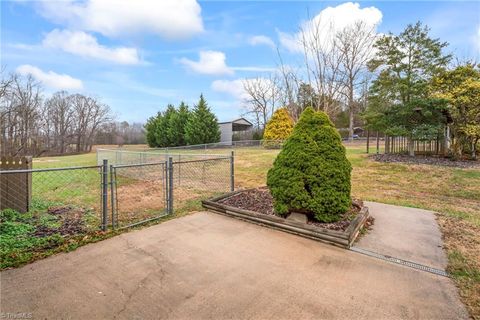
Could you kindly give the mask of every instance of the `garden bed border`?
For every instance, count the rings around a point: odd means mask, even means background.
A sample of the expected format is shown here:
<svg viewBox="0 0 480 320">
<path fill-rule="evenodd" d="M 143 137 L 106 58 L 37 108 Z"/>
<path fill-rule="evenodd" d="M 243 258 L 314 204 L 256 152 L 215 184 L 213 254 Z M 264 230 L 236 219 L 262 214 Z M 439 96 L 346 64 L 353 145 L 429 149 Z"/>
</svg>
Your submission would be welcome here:
<svg viewBox="0 0 480 320">
<path fill-rule="evenodd" d="M 218 202 L 219 201 L 239 193 L 256 189 L 252 188 L 230 192 L 207 200 L 202 200 L 202 206 L 211 211 L 242 220 L 254 223 L 315 240 L 327 242 L 344 248 L 348 248 L 352 245 L 369 216 L 369 212 L 368 207 L 363 206 L 357 216 L 353 219 L 348 227 L 345 231 L 340 231 L 325 229 L 300 222 L 292 221 L 273 215 L 268 215 L 249 210 L 242 209 L 226 205 Z"/>
</svg>

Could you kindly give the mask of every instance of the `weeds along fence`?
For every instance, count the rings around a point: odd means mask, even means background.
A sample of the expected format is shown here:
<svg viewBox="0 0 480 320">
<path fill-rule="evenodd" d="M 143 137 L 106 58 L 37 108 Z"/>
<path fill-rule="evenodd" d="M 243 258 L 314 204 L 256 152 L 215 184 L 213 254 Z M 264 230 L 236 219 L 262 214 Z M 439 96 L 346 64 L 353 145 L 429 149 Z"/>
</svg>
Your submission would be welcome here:
<svg viewBox="0 0 480 320">
<path fill-rule="evenodd" d="M 21 211 L 22 216 L 37 220 L 46 233 L 59 233 L 63 235 L 72 235 L 85 233 L 90 231 L 123 228 L 154 220 L 173 213 L 175 210 L 185 208 L 201 199 L 233 190 L 234 182 L 234 156 L 232 152 L 221 155 L 183 155 L 179 156 L 147 153 L 143 155 L 121 152 L 122 161 L 110 163 L 108 158 L 102 160 L 100 164 L 93 166 L 18 170 L 0 170 L 0 179 L 2 188 L 1 219 L 8 213 L 8 209 Z M 27 210 L 21 210 L 16 204 L 19 196 L 23 202 L 26 193 L 28 201 Z"/>
</svg>

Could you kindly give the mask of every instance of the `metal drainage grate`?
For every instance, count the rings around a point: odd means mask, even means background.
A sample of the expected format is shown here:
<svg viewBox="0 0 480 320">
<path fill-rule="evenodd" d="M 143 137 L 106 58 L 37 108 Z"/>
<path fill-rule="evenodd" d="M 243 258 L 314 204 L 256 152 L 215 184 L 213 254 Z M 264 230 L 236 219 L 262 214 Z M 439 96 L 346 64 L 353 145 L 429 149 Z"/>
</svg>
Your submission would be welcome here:
<svg viewBox="0 0 480 320">
<path fill-rule="evenodd" d="M 442 276 L 449 277 L 448 273 L 443 270 L 434 268 L 420 264 L 405 260 L 377 253 L 356 247 L 351 247 L 350 250 L 359 253 L 372 257 L 382 260 L 402 265 L 410 267 L 419 270 L 431 273 Z"/>
</svg>

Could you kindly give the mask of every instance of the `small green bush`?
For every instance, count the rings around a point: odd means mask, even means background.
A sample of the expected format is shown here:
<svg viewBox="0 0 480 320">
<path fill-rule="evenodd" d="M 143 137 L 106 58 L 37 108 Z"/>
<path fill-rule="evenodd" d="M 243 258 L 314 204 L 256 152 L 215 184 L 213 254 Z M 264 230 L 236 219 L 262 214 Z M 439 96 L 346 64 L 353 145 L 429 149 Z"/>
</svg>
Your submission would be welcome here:
<svg viewBox="0 0 480 320">
<path fill-rule="evenodd" d="M 348 210 L 351 204 L 350 192 L 351 188 L 350 176 L 351 172 L 351 165 L 346 157 L 346 153 L 339 134 L 326 114 L 322 112 L 316 112 L 310 107 L 305 109 L 274 163 L 267 176 L 267 184 L 273 196 L 276 214 L 285 215 L 290 211 L 304 212 L 312 215 L 317 220 L 323 222 L 331 222 L 339 220 L 342 214 Z"/>
</svg>

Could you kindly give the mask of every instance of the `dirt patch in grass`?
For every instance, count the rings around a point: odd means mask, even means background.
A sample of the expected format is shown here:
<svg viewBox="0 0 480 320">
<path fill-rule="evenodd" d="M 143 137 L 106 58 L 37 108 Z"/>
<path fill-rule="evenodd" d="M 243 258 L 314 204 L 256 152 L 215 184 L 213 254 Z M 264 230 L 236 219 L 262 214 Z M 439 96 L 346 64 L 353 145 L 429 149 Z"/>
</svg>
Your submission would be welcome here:
<svg viewBox="0 0 480 320">
<path fill-rule="evenodd" d="M 452 167 L 463 168 L 480 168 L 480 161 L 458 160 L 454 160 L 447 158 L 443 157 L 425 156 L 418 156 L 412 157 L 407 155 L 401 154 L 377 154 L 370 157 L 376 161 L 388 163 L 397 163 L 420 164 L 426 164 L 431 165 Z"/>
<path fill-rule="evenodd" d="M 220 200 L 219 203 L 238 208 L 248 210 L 267 215 L 275 215 L 273 204 L 273 199 L 269 189 L 265 186 L 260 188 L 250 189 L 233 195 L 227 198 Z M 345 231 L 348 227 L 353 219 L 357 216 L 363 206 L 363 202 L 360 200 L 352 200 L 352 205 L 348 211 L 344 213 L 338 221 L 330 223 L 324 223 L 314 220 L 313 215 L 307 214 L 308 219 L 307 224 L 326 229 L 340 231 Z M 370 225 L 374 222 L 370 219 Z"/>
<path fill-rule="evenodd" d="M 34 236 L 39 237 L 44 237 L 52 235 L 57 233 L 63 236 L 70 236 L 80 234 L 87 232 L 87 228 L 85 224 L 84 217 L 87 211 L 83 208 L 77 208 L 70 206 L 56 206 L 48 209 L 47 213 L 57 218 L 56 223 L 60 225 L 56 228 L 48 225 L 38 225 L 34 233 Z"/>
<path fill-rule="evenodd" d="M 135 180 L 130 178 L 121 180 L 119 178 L 116 196 L 117 202 L 117 221 L 120 226 L 143 221 L 163 214 L 167 207 L 166 200 L 165 186 L 161 180 Z M 198 180 L 186 178 L 182 178 L 181 181 L 175 179 L 173 198 L 175 210 L 185 206 L 188 202 L 196 201 L 229 191 L 229 183 L 224 181 L 211 181 L 207 180 L 204 182 Z"/>
<path fill-rule="evenodd" d="M 150 181 L 136 180 L 138 181 L 119 186 L 117 190 L 116 198 L 118 202 L 117 209 L 121 212 L 137 212 L 140 210 L 144 211 L 149 210 L 160 210 L 166 207 L 165 198 L 166 196 L 164 187 L 162 181 Z"/>
</svg>

